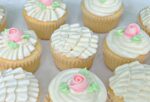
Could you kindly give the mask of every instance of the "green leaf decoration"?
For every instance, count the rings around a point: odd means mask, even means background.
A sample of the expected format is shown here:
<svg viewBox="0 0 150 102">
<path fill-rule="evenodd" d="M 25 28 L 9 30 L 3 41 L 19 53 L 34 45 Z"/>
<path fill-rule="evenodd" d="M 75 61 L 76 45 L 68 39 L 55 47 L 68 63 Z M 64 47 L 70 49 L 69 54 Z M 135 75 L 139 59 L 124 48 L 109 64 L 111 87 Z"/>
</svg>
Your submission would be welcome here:
<svg viewBox="0 0 150 102">
<path fill-rule="evenodd" d="M 24 33 L 23 38 L 28 40 L 31 36 L 30 34 L 25 34 Z"/>
<path fill-rule="evenodd" d="M 69 86 L 68 86 L 66 82 L 62 82 L 64 83 L 61 83 L 59 88 L 62 93 L 67 94 L 70 92 Z"/>
<path fill-rule="evenodd" d="M 118 29 L 116 32 L 117 37 L 118 36 L 122 36 L 124 33 L 124 29 Z"/>
<path fill-rule="evenodd" d="M 98 0 L 102 3 L 104 3 L 108 0 Z"/>
<path fill-rule="evenodd" d="M 57 1 L 56 1 L 52 3 L 52 7 L 55 9 L 59 7 L 60 7 L 60 3 Z"/>
<path fill-rule="evenodd" d="M 83 68 L 85 69 L 82 69 L 78 72 L 88 78 L 90 75 L 88 70 L 86 69 L 88 68 Z"/>
<path fill-rule="evenodd" d="M 100 89 L 99 85 L 96 83 L 91 83 L 87 90 L 89 93 L 96 92 L 94 91 L 99 91 Z"/>
<path fill-rule="evenodd" d="M 46 5 L 42 4 L 44 3 L 38 2 L 37 5 L 43 10 L 45 10 L 47 8 Z"/>
<path fill-rule="evenodd" d="M 4 31 L 5 33 L 9 32 L 9 29 L 5 29 Z"/>
<path fill-rule="evenodd" d="M 143 34 L 139 34 L 133 37 L 132 38 L 131 40 L 134 42 L 140 42 L 143 36 L 141 35 Z"/>
<path fill-rule="evenodd" d="M 17 43 L 13 42 L 8 42 L 8 46 L 11 48 L 15 49 L 19 47 L 19 45 Z"/>
</svg>

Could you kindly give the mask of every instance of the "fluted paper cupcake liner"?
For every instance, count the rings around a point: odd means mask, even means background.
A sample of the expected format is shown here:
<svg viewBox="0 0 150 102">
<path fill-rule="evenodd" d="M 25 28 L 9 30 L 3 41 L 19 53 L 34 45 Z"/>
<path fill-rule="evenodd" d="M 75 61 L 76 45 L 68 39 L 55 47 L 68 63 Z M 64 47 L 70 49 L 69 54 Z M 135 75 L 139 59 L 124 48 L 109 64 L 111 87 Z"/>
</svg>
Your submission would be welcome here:
<svg viewBox="0 0 150 102">
<path fill-rule="evenodd" d="M 18 60 L 14 61 L 1 58 L 0 59 L 0 70 L 2 70 L 10 68 L 14 68 L 21 67 L 25 70 L 29 72 L 35 72 L 37 70 L 40 63 L 40 57 L 42 49 L 41 48 L 41 44 L 38 42 L 36 46 L 35 51 L 32 52 L 30 56 L 27 57 L 22 60 Z"/>
<path fill-rule="evenodd" d="M 5 19 L 1 22 L 0 27 L 0 32 L 4 30 L 6 27 L 7 26 L 6 19 Z"/>
<path fill-rule="evenodd" d="M 89 68 L 87 69 L 91 68 L 91 67 L 93 63 L 93 61 L 95 57 L 95 55 L 91 56 L 88 58 L 87 59 L 75 58 L 68 57 L 64 55 L 61 53 L 54 51 L 51 47 L 51 52 L 55 63 L 57 67 L 61 70 L 63 70 L 71 68 Z"/>
<path fill-rule="evenodd" d="M 146 57 L 146 55 L 142 55 L 136 58 L 128 58 L 122 57 L 116 54 L 109 49 L 107 45 L 106 40 L 103 47 L 103 49 L 104 61 L 108 68 L 112 70 L 113 71 L 119 66 L 124 64 L 132 62 L 137 60 L 138 61 L 142 63 L 145 61 Z"/>
<path fill-rule="evenodd" d="M 66 14 L 63 14 L 65 15 L 56 21 L 46 22 L 45 22 L 37 20 L 27 15 L 26 11 L 24 10 L 23 9 L 23 14 L 26 22 L 29 28 L 29 29 L 34 30 L 39 38 L 44 40 L 48 40 L 51 36 L 52 33 L 58 28 L 65 23 L 65 22 L 67 18 L 67 12 L 66 10 Z"/>
<path fill-rule="evenodd" d="M 101 17 L 93 14 L 86 9 L 84 4 L 82 1 L 81 7 L 83 15 L 83 21 L 85 26 L 89 28 L 93 31 L 99 33 L 104 33 L 109 31 L 116 27 L 120 21 L 120 19 L 124 10 L 124 6 L 122 4 L 122 6 L 117 12 L 110 16 L 106 16 L 102 17 L 101 15 Z"/>
<path fill-rule="evenodd" d="M 148 28 L 145 26 L 144 25 L 140 16 L 140 14 L 138 19 L 141 26 L 144 31 L 150 36 L 150 28 Z"/>
</svg>

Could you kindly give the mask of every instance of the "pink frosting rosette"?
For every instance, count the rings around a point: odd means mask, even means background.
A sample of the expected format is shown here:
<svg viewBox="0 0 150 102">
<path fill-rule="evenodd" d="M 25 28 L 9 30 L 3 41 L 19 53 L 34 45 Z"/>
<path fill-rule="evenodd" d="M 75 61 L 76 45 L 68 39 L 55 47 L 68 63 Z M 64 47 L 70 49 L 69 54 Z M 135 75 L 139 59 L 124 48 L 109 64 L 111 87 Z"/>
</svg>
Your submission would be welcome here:
<svg viewBox="0 0 150 102">
<path fill-rule="evenodd" d="M 140 33 L 140 28 L 137 24 L 133 23 L 131 24 L 129 24 L 125 30 L 125 35 L 129 38 L 131 38 L 135 36 Z"/>
<path fill-rule="evenodd" d="M 22 40 L 23 31 L 22 33 L 19 29 L 15 28 L 10 28 L 9 31 L 9 40 L 16 42 L 18 42 Z"/>
<path fill-rule="evenodd" d="M 82 92 L 87 89 L 88 85 L 88 81 L 87 81 L 86 77 L 80 74 L 75 74 L 77 75 L 74 75 L 72 80 L 71 81 L 69 86 L 73 91 L 78 92 Z"/>
<path fill-rule="evenodd" d="M 52 4 L 53 0 L 38 0 L 47 6 L 50 6 Z"/>
</svg>

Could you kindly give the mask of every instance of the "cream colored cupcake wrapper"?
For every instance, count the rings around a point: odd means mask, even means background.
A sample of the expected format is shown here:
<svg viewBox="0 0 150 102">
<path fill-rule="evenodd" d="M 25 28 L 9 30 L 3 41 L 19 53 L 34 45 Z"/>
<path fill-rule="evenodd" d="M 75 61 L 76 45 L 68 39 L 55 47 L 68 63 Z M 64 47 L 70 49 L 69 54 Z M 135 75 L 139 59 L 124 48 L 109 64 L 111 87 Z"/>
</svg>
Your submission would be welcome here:
<svg viewBox="0 0 150 102">
<path fill-rule="evenodd" d="M 83 15 L 83 21 L 85 26 L 89 28 L 93 31 L 99 33 L 104 33 L 109 31 L 116 27 L 120 21 L 120 19 L 124 10 L 124 6 L 122 4 L 122 6 L 114 15 L 108 16 L 103 17 L 97 16 L 89 12 L 85 7 L 84 3 L 82 1 L 81 7 Z"/>
<path fill-rule="evenodd" d="M 6 19 L 4 19 L 0 24 L 0 32 L 4 30 L 6 28 L 7 24 Z"/>
<path fill-rule="evenodd" d="M 29 72 L 35 72 L 37 69 L 40 63 L 40 57 L 42 49 L 41 46 L 40 42 L 38 42 L 36 46 L 35 51 L 31 53 L 31 55 L 22 60 L 20 60 L 14 61 L 0 58 L 0 70 L 2 70 L 10 68 L 14 68 L 21 67 L 25 70 Z"/>
<path fill-rule="evenodd" d="M 63 70 L 71 68 L 89 68 L 87 69 L 91 68 L 91 67 L 93 63 L 93 61 L 95 57 L 95 55 L 92 56 L 86 59 L 76 58 L 74 58 L 68 57 L 60 53 L 58 53 L 51 48 L 51 52 L 54 59 L 54 61 L 57 67 L 61 70 Z"/>
<path fill-rule="evenodd" d="M 62 17 L 56 21 L 49 22 L 45 22 L 37 20 L 27 15 L 26 11 L 24 10 L 23 9 L 23 14 L 26 22 L 29 28 L 35 31 L 36 33 L 39 38 L 44 40 L 48 40 L 53 32 L 62 25 L 64 24 L 67 18 L 67 10 L 66 12 L 63 17 Z"/>
<path fill-rule="evenodd" d="M 104 42 L 103 51 L 104 59 L 105 63 L 108 67 L 109 68 L 113 71 L 119 66 L 124 64 L 132 62 L 137 60 L 142 63 L 143 63 L 146 58 L 146 55 L 142 55 L 138 57 L 133 59 L 131 58 L 129 58 L 121 57 L 111 51 L 108 47 L 106 43 L 106 41 Z"/>
</svg>

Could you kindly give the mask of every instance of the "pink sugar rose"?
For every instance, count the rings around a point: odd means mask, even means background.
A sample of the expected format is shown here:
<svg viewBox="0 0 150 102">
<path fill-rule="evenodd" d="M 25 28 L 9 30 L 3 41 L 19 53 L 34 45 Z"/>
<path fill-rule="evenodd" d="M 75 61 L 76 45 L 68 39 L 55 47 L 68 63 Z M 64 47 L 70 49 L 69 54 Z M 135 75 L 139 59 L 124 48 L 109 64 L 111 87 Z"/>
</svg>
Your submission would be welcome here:
<svg viewBox="0 0 150 102">
<path fill-rule="evenodd" d="M 23 34 L 19 29 L 15 28 L 10 28 L 9 31 L 9 38 L 11 41 L 18 42 L 22 40 L 22 36 Z"/>
<path fill-rule="evenodd" d="M 47 6 L 50 6 L 52 4 L 53 0 L 38 0 Z"/>
<path fill-rule="evenodd" d="M 131 24 L 129 24 L 126 29 L 125 31 L 125 35 L 129 38 L 131 38 L 140 33 L 140 28 L 137 24 L 133 23 Z"/>
<path fill-rule="evenodd" d="M 84 76 L 80 74 L 77 74 L 73 76 L 73 78 L 70 83 L 69 87 L 76 92 L 82 92 L 87 89 L 88 85 L 88 83 L 85 77 Z"/>
</svg>

